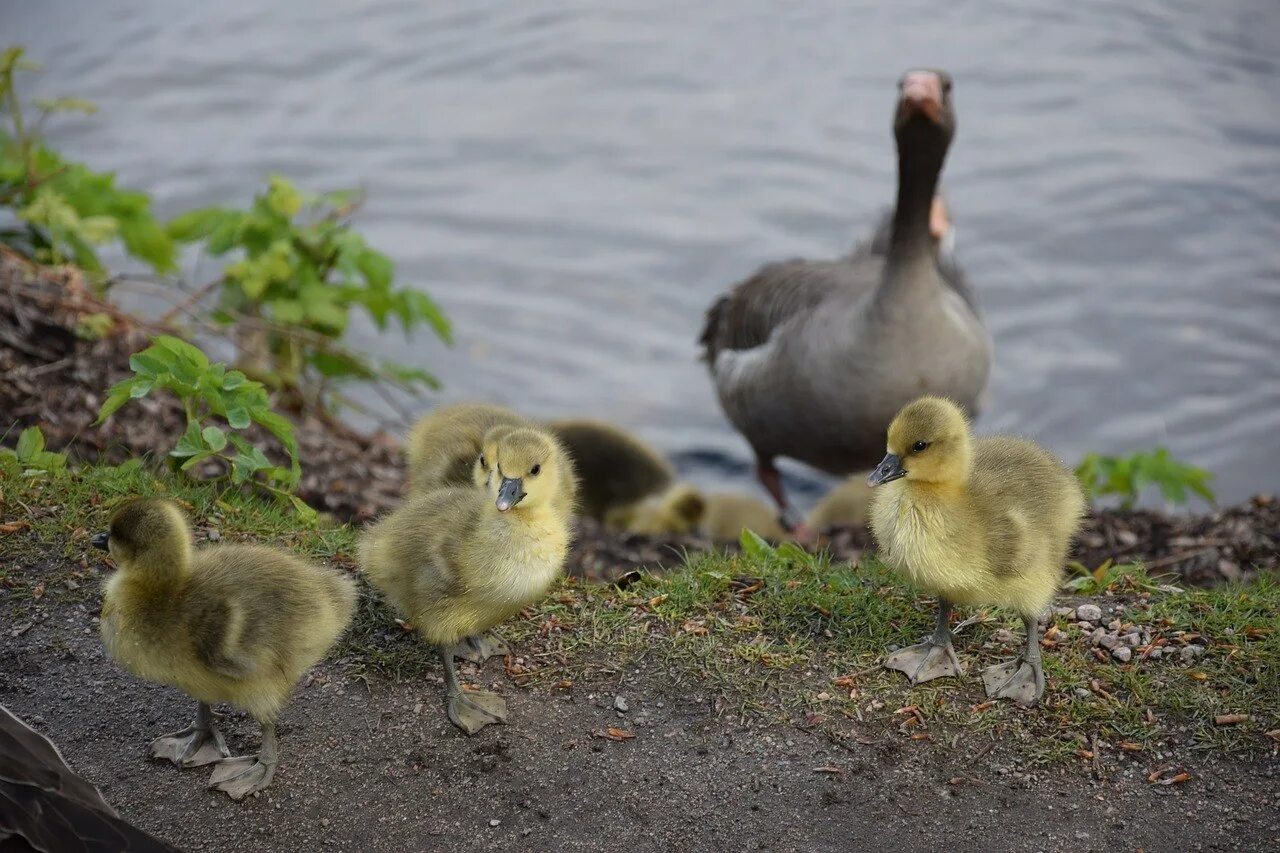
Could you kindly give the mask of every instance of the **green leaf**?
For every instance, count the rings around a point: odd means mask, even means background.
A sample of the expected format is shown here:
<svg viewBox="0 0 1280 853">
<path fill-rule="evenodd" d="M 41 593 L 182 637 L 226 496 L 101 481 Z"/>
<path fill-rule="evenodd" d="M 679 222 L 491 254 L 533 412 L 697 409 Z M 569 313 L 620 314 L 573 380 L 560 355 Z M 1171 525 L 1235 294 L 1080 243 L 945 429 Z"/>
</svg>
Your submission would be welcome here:
<svg viewBox="0 0 1280 853">
<path fill-rule="evenodd" d="M 150 264 L 157 272 L 168 273 L 177 270 L 174 242 L 154 219 L 148 215 L 140 217 L 119 220 L 119 230 L 120 236 L 130 254 Z"/>
<path fill-rule="evenodd" d="M 298 448 L 293 425 L 288 419 L 272 411 L 256 411 L 251 414 L 253 419 L 279 440 L 282 446 L 291 457 L 296 456 Z"/>
<path fill-rule="evenodd" d="M 200 427 L 197 422 L 193 421 L 188 423 L 186 430 L 169 454 L 174 457 L 183 458 L 197 455 L 208 450 Z"/>
<path fill-rule="evenodd" d="M 16 448 L 17 455 L 20 460 L 26 462 L 45 448 L 45 440 L 39 427 L 32 426 L 23 430 L 19 437 Z"/>
<path fill-rule="evenodd" d="M 135 379 L 131 384 L 129 391 L 129 397 L 132 399 L 138 399 L 147 395 L 153 389 L 153 382 L 143 379 Z"/>
<path fill-rule="evenodd" d="M 288 495 L 287 498 L 292 505 L 301 522 L 311 527 L 315 527 L 318 523 L 318 515 L 315 509 L 307 504 L 295 495 Z"/>
<path fill-rule="evenodd" d="M 187 342 L 172 336 L 162 335 L 153 340 L 153 344 L 197 366 L 202 370 L 207 369 L 210 365 L 208 357 L 197 347 Z"/>
<path fill-rule="evenodd" d="M 740 535 L 740 545 L 744 554 L 753 559 L 760 560 L 768 560 L 776 556 L 776 551 L 770 544 L 750 529 L 744 528 Z"/>
<path fill-rule="evenodd" d="M 227 445 L 227 439 L 225 434 L 219 427 L 211 425 L 202 429 L 202 436 L 205 442 L 212 451 L 219 452 L 223 450 Z"/>
<path fill-rule="evenodd" d="M 247 409 L 242 405 L 237 404 L 227 408 L 226 414 L 226 418 L 230 426 L 235 429 L 244 429 L 248 427 L 250 423 L 250 415 Z"/>
<path fill-rule="evenodd" d="M 166 226 L 166 231 L 172 240 L 180 242 L 188 242 L 207 238 L 216 230 L 226 224 L 237 224 L 242 215 L 234 211 L 210 207 L 187 212 L 174 218 Z"/>
<path fill-rule="evenodd" d="M 95 425 L 101 424 L 124 405 L 132 398 L 132 388 L 137 379 L 126 379 L 116 384 L 109 390 L 106 398 L 99 411 Z"/>
</svg>

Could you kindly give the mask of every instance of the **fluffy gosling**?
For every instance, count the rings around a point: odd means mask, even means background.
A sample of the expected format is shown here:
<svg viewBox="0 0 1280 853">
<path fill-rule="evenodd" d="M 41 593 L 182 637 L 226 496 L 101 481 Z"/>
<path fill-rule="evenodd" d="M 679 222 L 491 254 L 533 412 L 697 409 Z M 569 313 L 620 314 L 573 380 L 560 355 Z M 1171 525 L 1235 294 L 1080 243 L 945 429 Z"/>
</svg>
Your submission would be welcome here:
<svg viewBox="0 0 1280 853">
<path fill-rule="evenodd" d="M 480 635 L 541 598 L 562 571 L 569 543 L 572 500 L 576 485 L 571 461 L 554 437 L 538 430 L 498 426 L 491 430 L 476 461 L 476 470 L 483 475 L 483 487 L 442 488 L 419 495 L 367 530 L 361 541 L 361 561 L 368 578 L 440 653 L 445 675 L 448 719 L 469 735 L 488 725 L 507 721 L 505 700 L 494 693 L 461 688 L 455 671 L 454 656 L 486 646 Z"/>
<path fill-rule="evenodd" d="M 585 515 L 602 522 L 611 511 L 634 504 L 669 488 L 674 480 L 675 473 L 671 463 L 637 437 L 619 427 L 600 421 L 584 419 L 566 419 L 548 422 L 547 428 L 551 430 L 570 454 L 579 480 L 578 509 Z"/>
<path fill-rule="evenodd" d="M 108 531 L 93 536 L 91 544 L 110 553 L 118 568 L 105 582 L 100 628 L 107 653 L 127 670 L 141 678 L 178 687 L 199 702 L 195 721 L 188 728 L 153 740 L 150 754 L 187 768 L 217 763 L 209 784 L 237 800 L 269 786 L 279 761 L 275 721 L 298 679 L 327 652 L 349 623 L 357 597 L 351 578 L 310 565 L 282 551 L 257 545 L 227 544 L 192 550 L 187 518 L 175 504 L 162 500 L 137 500 L 116 511 Z M 231 758 L 209 704 L 226 701 L 249 712 L 261 724 L 262 744 L 258 755 Z"/>
<path fill-rule="evenodd" d="M 920 587 L 939 596 L 937 626 L 931 640 L 891 654 L 884 666 L 904 672 L 913 684 L 963 672 L 952 645 L 949 617 L 952 604 L 997 605 L 1014 609 L 1022 616 L 1026 630 L 1025 650 L 1016 660 L 984 670 L 983 679 L 988 696 L 1034 705 L 1045 690 L 1036 623 L 1059 586 L 1061 568 L 1086 504 L 1077 479 L 1053 456 L 1030 441 L 1005 437 L 972 438 L 965 416 L 952 401 L 926 396 L 904 406 L 888 428 L 887 454 L 868 479 L 877 488 L 871 508 L 871 526 L 884 560 Z"/>
</svg>

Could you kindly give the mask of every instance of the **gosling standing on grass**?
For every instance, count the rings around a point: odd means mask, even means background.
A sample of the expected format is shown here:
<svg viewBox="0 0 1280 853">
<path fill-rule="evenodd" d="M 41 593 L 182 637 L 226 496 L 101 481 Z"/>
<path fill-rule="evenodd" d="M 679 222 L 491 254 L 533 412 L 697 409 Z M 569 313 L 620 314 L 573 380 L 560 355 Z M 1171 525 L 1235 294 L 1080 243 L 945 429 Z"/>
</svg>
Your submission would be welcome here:
<svg viewBox="0 0 1280 853">
<path fill-rule="evenodd" d="M 988 697 L 1011 699 L 1026 705 L 1034 705 L 1045 690 L 1036 623 L 1059 586 L 1062 565 L 1085 508 L 1085 499 L 1076 478 L 1061 462 L 1032 442 L 1008 437 L 971 438 L 969 426 L 961 410 L 949 400 L 925 396 L 903 407 L 888 428 L 888 453 L 867 481 L 876 488 L 871 509 L 871 526 L 884 561 L 940 600 L 933 638 L 890 655 L 884 666 L 904 672 L 913 684 L 963 672 L 952 645 L 949 616 L 952 604 L 1007 606 L 1020 613 L 1026 628 L 1025 652 L 1013 662 L 988 668 L 982 675 Z"/>
<path fill-rule="evenodd" d="M 490 431 L 475 462 L 477 481 L 484 486 L 444 488 L 416 496 L 367 531 L 361 543 L 361 562 L 368 577 L 440 653 L 446 682 L 448 718 L 469 735 L 488 724 L 506 722 L 506 702 L 495 693 L 465 689 L 458 684 L 454 656 L 485 646 L 479 636 L 542 597 L 561 572 L 568 549 L 575 482 L 572 464 L 556 439 L 540 430 L 499 426 Z"/>
<path fill-rule="evenodd" d="M 105 581 L 100 631 L 108 654 L 136 676 L 178 687 L 199 702 L 195 721 L 184 730 L 153 740 L 150 754 L 187 768 L 217 763 L 209 784 L 238 800 L 270 785 L 278 760 L 275 720 L 296 683 L 330 648 L 349 623 L 357 599 L 352 578 L 305 563 L 282 551 L 257 545 L 227 544 L 192 550 L 187 518 L 175 504 L 162 500 L 136 500 L 114 514 L 109 531 L 93 536 L 92 545 L 109 552 L 119 569 Z M 262 742 L 258 755 L 231 758 L 209 704 L 226 701 L 249 712 L 261 724 Z"/>
</svg>

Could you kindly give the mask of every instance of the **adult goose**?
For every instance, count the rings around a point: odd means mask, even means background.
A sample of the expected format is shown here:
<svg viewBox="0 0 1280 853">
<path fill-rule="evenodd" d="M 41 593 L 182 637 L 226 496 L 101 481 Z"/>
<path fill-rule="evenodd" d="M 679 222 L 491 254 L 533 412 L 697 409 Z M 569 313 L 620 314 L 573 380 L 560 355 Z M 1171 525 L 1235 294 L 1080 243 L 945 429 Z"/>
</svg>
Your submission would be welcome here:
<svg viewBox="0 0 1280 853">
<path fill-rule="evenodd" d="M 778 506 L 784 525 L 805 532 L 786 500 L 774 458 L 786 456 L 838 475 L 872 468 L 883 454 L 885 431 L 899 408 L 925 393 L 950 397 L 971 415 L 986 384 L 991 360 L 991 340 L 951 259 L 939 264 L 937 186 L 956 123 L 949 74 L 932 70 L 911 70 L 902 76 L 893 124 L 898 153 L 898 194 L 885 248 L 879 252 L 874 239 L 843 258 L 829 261 L 794 260 L 769 264 L 719 298 L 709 309 L 700 341 L 723 410 L 755 451 L 758 477 Z"/>
</svg>

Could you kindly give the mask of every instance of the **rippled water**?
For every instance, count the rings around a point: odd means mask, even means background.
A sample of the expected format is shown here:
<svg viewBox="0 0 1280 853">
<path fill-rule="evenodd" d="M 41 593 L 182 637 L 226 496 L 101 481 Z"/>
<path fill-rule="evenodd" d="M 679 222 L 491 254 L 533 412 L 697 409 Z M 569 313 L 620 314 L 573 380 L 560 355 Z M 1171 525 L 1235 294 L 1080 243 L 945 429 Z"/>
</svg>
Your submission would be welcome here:
<svg viewBox="0 0 1280 853">
<path fill-rule="evenodd" d="M 9 1 L 0 12 L 6 41 L 25 43 L 46 66 L 34 94 L 80 94 L 100 103 L 101 114 L 54 125 L 54 142 L 154 194 L 164 215 L 208 203 L 243 204 L 274 170 L 317 189 L 362 185 L 370 196 L 359 225 L 397 261 L 402 280 L 424 286 L 442 302 L 458 326 L 458 346 L 357 333 L 366 346 L 441 373 L 450 399 L 485 397 L 541 414 L 588 413 L 623 421 L 683 460 L 695 480 L 745 482 L 747 448 L 722 419 L 694 346 L 704 308 L 718 292 L 772 258 L 836 255 L 861 236 L 892 197 L 894 160 L 889 124 L 896 77 L 906 66 L 937 65 L 954 73 L 960 129 L 944 178 L 958 226 L 959 251 L 998 345 L 984 430 L 1020 430 L 1072 459 L 1089 449 L 1117 452 L 1161 443 L 1216 472 L 1221 495 L 1234 498 L 1280 485 L 1280 5 L 1273 0 L 1202 2 L 773 3 L 367 2 L 329 1 L 99 4 Z"/>
</svg>

